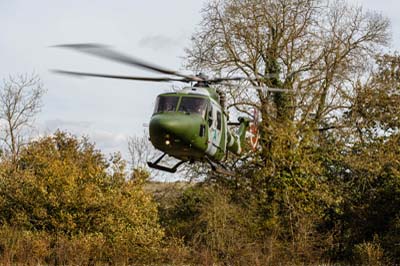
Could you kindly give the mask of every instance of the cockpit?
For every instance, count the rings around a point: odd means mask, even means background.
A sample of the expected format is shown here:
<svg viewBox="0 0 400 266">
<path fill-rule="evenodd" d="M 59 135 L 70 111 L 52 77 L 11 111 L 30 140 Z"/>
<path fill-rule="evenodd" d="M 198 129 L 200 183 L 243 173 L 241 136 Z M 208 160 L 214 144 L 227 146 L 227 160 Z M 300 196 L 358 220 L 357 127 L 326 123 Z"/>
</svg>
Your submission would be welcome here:
<svg viewBox="0 0 400 266">
<path fill-rule="evenodd" d="M 156 102 L 155 106 L 154 113 L 171 112 L 177 111 L 176 110 L 176 108 L 178 104 L 179 98 L 178 96 L 158 96 Z"/>
<path fill-rule="evenodd" d="M 197 97 L 187 96 L 166 95 L 162 95 L 157 97 L 154 113 L 173 112 L 181 112 L 190 114 L 193 113 L 199 114 L 204 117 L 206 113 L 207 108 L 208 98 Z"/>
</svg>

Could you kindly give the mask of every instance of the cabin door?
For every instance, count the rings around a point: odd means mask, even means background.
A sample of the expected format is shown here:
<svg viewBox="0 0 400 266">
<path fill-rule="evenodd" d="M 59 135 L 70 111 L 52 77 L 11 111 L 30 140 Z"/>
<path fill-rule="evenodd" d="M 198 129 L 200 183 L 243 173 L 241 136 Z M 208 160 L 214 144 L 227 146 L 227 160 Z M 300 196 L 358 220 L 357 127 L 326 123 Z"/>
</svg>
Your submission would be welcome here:
<svg viewBox="0 0 400 266">
<path fill-rule="evenodd" d="M 222 114 L 218 107 L 214 104 L 210 104 L 208 112 L 208 147 L 206 153 L 209 155 L 214 156 L 219 150 L 222 151 L 224 150 L 224 146 L 221 142 L 223 124 L 222 126 Z"/>
</svg>

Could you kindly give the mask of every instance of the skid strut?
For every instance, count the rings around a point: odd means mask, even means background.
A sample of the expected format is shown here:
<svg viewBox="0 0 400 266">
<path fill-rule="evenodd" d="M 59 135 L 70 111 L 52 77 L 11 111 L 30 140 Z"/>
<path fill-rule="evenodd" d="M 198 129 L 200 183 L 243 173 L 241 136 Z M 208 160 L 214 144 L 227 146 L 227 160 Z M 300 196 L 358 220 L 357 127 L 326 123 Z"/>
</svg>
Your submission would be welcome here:
<svg viewBox="0 0 400 266">
<path fill-rule="evenodd" d="M 148 166 L 155 169 L 168 172 L 171 173 L 175 173 L 180 165 L 186 162 L 184 161 L 180 161 L 177 163 L 172 167 L 163 166 L 158 163 L 165 157 L 166 153 L 165 153 L 159 157 L 155 162 L 147 162 Z"/>
</svg>

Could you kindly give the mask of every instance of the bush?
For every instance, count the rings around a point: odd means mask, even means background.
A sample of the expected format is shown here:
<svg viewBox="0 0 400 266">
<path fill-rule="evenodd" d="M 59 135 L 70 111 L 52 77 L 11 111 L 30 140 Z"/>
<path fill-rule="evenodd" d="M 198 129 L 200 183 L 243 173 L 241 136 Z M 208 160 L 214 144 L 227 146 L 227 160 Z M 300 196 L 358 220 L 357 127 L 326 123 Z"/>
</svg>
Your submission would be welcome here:
<svg viewBox="0 0 400 266">
<path fill-rule="evenodd" d="M 385 265 L 383 261 L 384 252 L 380 245 L 378 243 L 374 242 L 364 242 L 360 244 L 358 244 L 354 247 L 354 251 L 356 262 L 357 262 L 361 265 L 370 266 L 376 266 Z"/>
<path fill-rule="evenodd" d="M 43 245 L 47 247 L 51 254 L 43 253 L 45 260 L 74 262 L 74 258 L 79 259 L 83 255 L 90 260 L 112 262 L 150 260 L 159 247 L 164 234 L 158 222 L 157 205 L 153 202 L 152 197 L 143 191 L 141 182 L 135 182 L 147 174 L 139 171 L 131 179 L 127 178 L 124 161 L 116 154 L 109 161 L 85 139 L 78 139 L 65 133 L 58 132 L 51 136 L 45 137 L 28 145 L 21 153 L 16 167 L 9 166 L 6 161 L 2 162 L 0 174 L 0 221 L 8 228 L 15 228 L 9 239 L 5 238 L 4 241 L 17 241 L 18 245 L 29 240 L 30 235 L 24 235 L 29 231 L 33 236 L 46 235 Z M 12 245 L 3 245 L 3 254 L 12 253 L 11 260 L 23 260 L 25 255 L 14 254 Z M 31 241 L 32 245 L 40 242 Z"/>
</svg>

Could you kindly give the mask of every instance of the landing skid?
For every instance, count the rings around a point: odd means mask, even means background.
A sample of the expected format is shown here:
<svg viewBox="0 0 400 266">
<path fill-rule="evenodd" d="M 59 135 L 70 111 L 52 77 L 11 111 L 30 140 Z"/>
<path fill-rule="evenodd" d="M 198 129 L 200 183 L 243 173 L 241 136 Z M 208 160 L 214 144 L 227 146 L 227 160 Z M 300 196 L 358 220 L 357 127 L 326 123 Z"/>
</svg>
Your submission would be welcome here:
<svg viewBox="0 0 400 266">
<path fill-rule="evenodd" d="M 180 161 L 173 166 L 174 167 L 170 167 L 164 166 L 159 164 L 160 161 L 165 157 L 166 153 L 165 153 L 159 157 L 154 163 L 152 162 L 147 162 L 148 166 L 151 168 L 157 169 L 158 170 L 165 171 L 171 173 L 175 173 L 180 165 L 186 162 L 184 161 Z"/>
<path fill-rule="evenodd" d="M 212 161 L 208 158 L 206 158 L 206 160 L 209 164 L 210 165 L 212 170 L 217 173 L 220 174 L 230 176 L 235 176 L 235 174 L 234 172 L 229 170 L 224 166 L 221 164 L 216 163 Z"/>
</svg>

